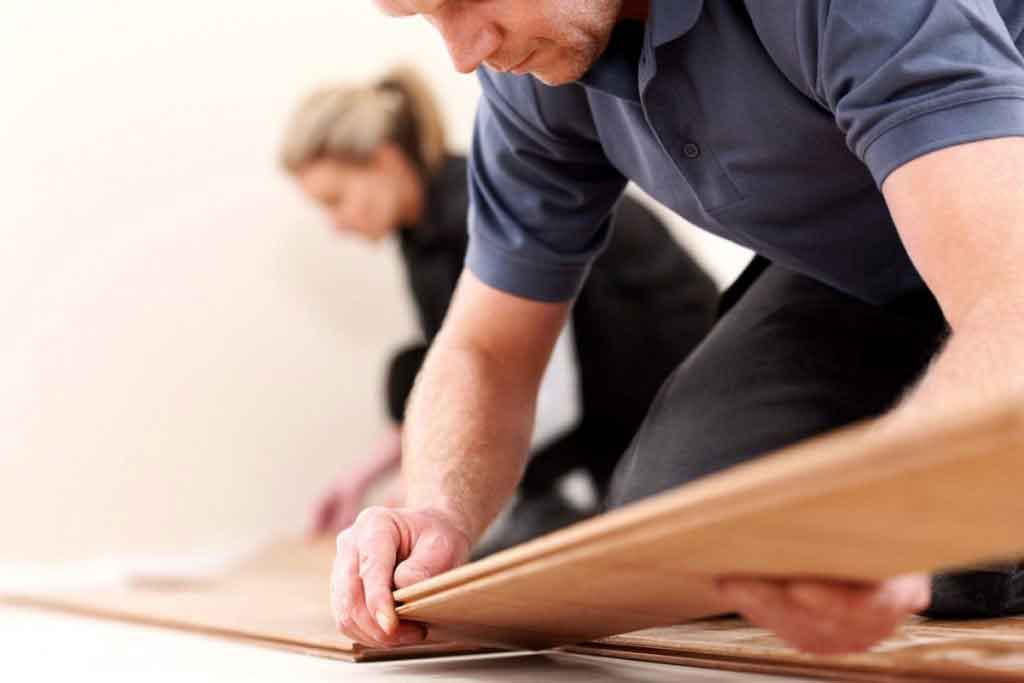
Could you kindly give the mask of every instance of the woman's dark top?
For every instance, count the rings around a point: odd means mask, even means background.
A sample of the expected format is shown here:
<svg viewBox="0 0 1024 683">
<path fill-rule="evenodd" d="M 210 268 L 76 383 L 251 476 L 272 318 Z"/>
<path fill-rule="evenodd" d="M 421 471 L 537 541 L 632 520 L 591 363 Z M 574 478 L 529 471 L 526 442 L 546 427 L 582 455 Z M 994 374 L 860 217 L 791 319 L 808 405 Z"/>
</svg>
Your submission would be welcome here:
<svg viewBox="0 0 1024 683">
<path fill-rule="evenodd" d="M 468 199 L 467 164 L 464 158 L 451 156 L 446 159 L 442 168 L 428 183 L 425 198 L 424 218 L 417 226 L 400 230 L 400 246 L 408 282 L 420 320 L 421 329 L 426 341 L 432 340 L 439 331 L 462 269 L 468 243 L 467 226 Z"/>
<path fill-rule="evenodd" d="M 578 466 L 588 469 L 602 494 L 615 465 L 632 438 L 662 382 L 703 338 L 715 320 L 718 293 L 711 279 L 680 246 L 653 213 L 628 196 L 623 198 L 614 215 L 611 241 L 603 254 L 597 259 L 572 311 L 573 339 L 579 371 L 582 417 L 579 425 L 532 458 L 522 485 L 524 492 L 545 490 L 561 475 Z M 466 159 L 452 155 L 428 185 L 424 218 L 417 226 L 399 231 L 401 252 L 423 335 L 422 343 L 395 355 L 388 377 L 388 402 L 392 419 L 402 422 L 404 406 L 429 343 L 439 331 L 462 269 L 468 241 L 466 219 L 468 208 Z"/>
</svg>

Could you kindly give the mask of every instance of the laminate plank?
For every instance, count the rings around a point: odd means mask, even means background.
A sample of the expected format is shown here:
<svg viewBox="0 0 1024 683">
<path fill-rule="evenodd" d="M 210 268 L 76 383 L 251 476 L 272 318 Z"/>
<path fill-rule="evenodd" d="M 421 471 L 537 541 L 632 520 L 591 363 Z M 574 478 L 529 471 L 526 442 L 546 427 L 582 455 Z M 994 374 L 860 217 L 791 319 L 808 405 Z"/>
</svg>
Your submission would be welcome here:
<svg viewBox="0 0 1024 683">
<path fill-rule="evenodd" d="M 363 661 L 482 652 L 486 650 L 476 645 L 436 642 L 420 645 L 392 648 L 367 648 L 338 634 L 331 618 L 328 602 L 330 569 L 334 554 L 333 543 L 310 545 L 300 541 L 287 541 L 276 544 L 242 562 L 231 571 L 214 579 L 142 581 L 131 585 L 86 590 L 39 592 L 4 597 L 4 602 L 67 612 L 82 615 L 187 631 L 248 642 L 310 655 L 353 661 Z"/>
<path fill-rule="evenodd" d="M 898 432 L 882 432 L 869 425 L 853 426 L 711 476 L 446 573 L 395 593 L 401 618 L 429 623 L 434 633 L 481 642 L 539 649 L 591 640 L 650 627 L 669 625 L 728 611 L 716 601 L 710 583 L 712 575 L 735 574 L 877 580 L 913 571 L 936 571 L 1024 555 L 1024 537 L 1018 521 L 1024 517 L 1024 499 L 1018 490 L 1024 467 L 1024 405 L 1013 403 L 953 418 L 937 417 Z"/>
<path fill-rule="evenodd" d="M 1014 618 L 962 621 L 937 621 L 916 619 L 901 628 L 898 633 L 866 653 L 827 657 L 804 654 L 790 648 L 769 632 L 740 619 L 731 618 L 695 622 L 671 627 L 650 629 L 565 648 L 570 652 L 756 673 L 809 676 L 839 681 L 955 681 L 959 683 L 989 681 L 1013 682 L 1024 681 L 1024 618 Z"/>
</svg>

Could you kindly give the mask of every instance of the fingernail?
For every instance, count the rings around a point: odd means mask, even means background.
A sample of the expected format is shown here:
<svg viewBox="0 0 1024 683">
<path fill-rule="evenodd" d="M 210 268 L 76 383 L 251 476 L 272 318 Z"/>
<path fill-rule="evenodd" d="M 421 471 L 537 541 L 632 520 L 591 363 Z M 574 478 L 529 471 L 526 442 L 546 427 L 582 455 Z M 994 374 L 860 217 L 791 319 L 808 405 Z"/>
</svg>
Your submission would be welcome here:
<svg viewBox="0 0 1024 683">
<path fill-rule="evenodd" d="M 376 614 L 376 621 L 385 632 L 389 634 L 392 633 L 397 626 L 397 619 L 393 613 L 387 610 L 381 609 Z"/>
</svg>

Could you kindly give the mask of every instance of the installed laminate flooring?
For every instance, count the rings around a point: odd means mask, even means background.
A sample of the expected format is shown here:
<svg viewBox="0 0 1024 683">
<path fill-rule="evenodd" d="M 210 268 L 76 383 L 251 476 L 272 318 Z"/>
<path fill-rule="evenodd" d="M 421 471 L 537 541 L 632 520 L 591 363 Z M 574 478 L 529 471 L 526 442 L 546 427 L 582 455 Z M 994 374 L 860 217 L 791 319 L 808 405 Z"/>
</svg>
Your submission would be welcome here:
<svg viewBox="0 0 1024 683">
<path fill-rule="evenodd" d="M 355 663 L 302 655 L 250 643 L 134 624 L 73 616 L 56 612 L 0 605 L 0 630 L 4 640 L 0 662 L 0 680 L 55 683 L 121 683 L 156 682 L 221 683 L 238 681 L 248 683 L 341 683 L 483 683 L 611 683 L 807 683 L 808 679 L 736 674 L 674 666 L 559 653 L 510 653 Z"/>
<path fill-rule="evenodd" d="M 926 680 L 936 683 L 999 682 L 1024 681 L 1024 617 L 998 619 L 953 621 L 915 619 L 900 629 L 898 633 L 865 653 L 835 657 L 818 657 L 801 653 L 786 646 L 770 632 L 735 618 L 707 620 L 669 627 L 644 630 L 568 648 L 574 652 L 736 671 L 818 676 L 831 680 L 869 683 Z"/>
<path fill-rule="evenodd" d="M 35 592 L 5 597 L 8 603 L 194 632 L 205 635 L 247 641 L 271 647 L 330 658 L 357 661 L 430 656 L 487 651 L 483 647 L 461 643 L 436 643 L 394 648 L 366 647 L 342 637 L 334 627 L 328 604 L 328 580 L 334 553 L 333 543 L 307 544 L 300 540 L 279 542 L 248 558 L 224 574 L 202 579 L 151 579 L 137 581 L 128 585 Z"/>
</svg>

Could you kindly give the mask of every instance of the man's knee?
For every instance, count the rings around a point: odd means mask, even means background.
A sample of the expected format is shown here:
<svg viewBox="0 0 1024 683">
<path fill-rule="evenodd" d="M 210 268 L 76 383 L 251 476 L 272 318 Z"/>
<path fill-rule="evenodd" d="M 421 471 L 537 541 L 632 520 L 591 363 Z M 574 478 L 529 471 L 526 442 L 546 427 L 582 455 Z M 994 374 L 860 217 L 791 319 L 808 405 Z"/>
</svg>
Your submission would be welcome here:
<svg viewBox="0 0 1024 683">
<path fill-rule="evenodd" d="M 765 269 L 709 335 L 664 384 L 614 477 L 610 506 L 625 504 L 760 456 L 802 440 L 884 412 L 925 367 L 944 328 L 941 319 L 932 320 L 930 300 L 916 307 L 913 315 L 868 305 L 805 277 L 774 267 Z"/>
</svg>

